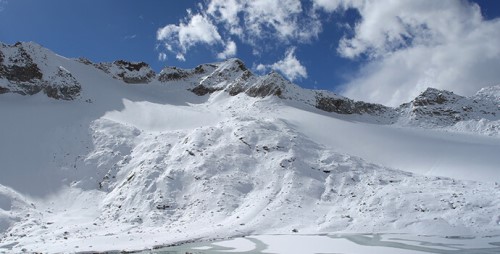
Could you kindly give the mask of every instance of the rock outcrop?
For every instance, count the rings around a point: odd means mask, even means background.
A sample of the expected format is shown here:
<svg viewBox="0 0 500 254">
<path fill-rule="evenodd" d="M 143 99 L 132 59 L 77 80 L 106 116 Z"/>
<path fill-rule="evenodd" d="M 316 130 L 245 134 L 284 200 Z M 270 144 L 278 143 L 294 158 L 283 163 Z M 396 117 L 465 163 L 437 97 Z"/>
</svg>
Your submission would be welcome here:
<svg viewBox="0 0 500 254">
<path fill-rule="evenodd" d="M 49 97 L 56 99 L 69 100 L 75 99 L 80 93 L 81 87 L 77 80 L 63 67 L 51 68 L 46 65 L 47 57 L 47 50 L 34 43 L 21 43 L 19 42 L 13 45 L 7 45 L 0 42 L 0 93 L 15 93 L 23 95 L 31 95 L 43 92 Z M 42 65 L 45 69 L 41 70 Z"/>
<path fill-rule="evenodd" d="M 143 62 L 131 62 L 122 60 L 118 60 L 111 63 L 101 63 L 95 64 L 96 67 L 113 76 L 114 78 L 122 80 L 126 83 L 133 84 L 146 84 L 151 82 L 156 76 L 156 74 L 147 63 Z"/>
<path fill-rule="evenodd" d="M 397 109 L 402 117 L 406 117 L 408 122 L 412 124 L 435 126 L 450 126 L 462 121 L 485 119 L 492 120 L 497 120 L 500 115 L 500 103 L 495 95 L 495 87 L 479 91 L 475 96 L 469 97 L 460 96 L 448 91 L 429 88 L 423 92 L 410 102 L 401 105 Z"/>
</svg>

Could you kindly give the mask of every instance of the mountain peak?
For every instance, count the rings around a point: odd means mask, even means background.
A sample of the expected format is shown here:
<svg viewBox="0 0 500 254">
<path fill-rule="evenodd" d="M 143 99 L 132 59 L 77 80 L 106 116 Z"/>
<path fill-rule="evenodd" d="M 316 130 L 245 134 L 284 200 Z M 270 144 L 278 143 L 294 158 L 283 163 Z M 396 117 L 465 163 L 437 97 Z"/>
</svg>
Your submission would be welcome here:
<svg viewBox="0 0 500 254">
<path fill-rule="evenodd" d="M 379 123 L 392 123 L 397 122 L 421 126 L 451 126 L 461 121 L 485 119 L 496 121 L 499 111 L 500 85 L 482 89 L 474 96 L 469 98 L 458 95 L 450 91 L 428 88 L 411 101 L 395 109 L 381 105 L 352 100 L 328 91 L 318 91 L 301 88 L 288 80 L 274 70 L 262 76 L 256 75 L 247 68 L 241 59 L 231 58 L 218 62 L 201 64 L 191 69 L 184 69 L 168 65 L 157 75 L 147 63 L 122 60 L 105 63 L 93 63 L 85 59 L 79 59 L 75 61 L 97 68 L 112 77 L 125 83 L 161 85 L 162 89 L 173 87 L 189 91 L 199 96 L 203 96 L 222 91 L 234 96 L 242 93 L 252 97 L 262 97 L 275 96 L 283 100 L 298 102 L 328 112 L 340 114 L 371 115 L 377 117 Z M 70 100 L 78 97 L 82 88 L 79 83 L 65 67 L 59 65 L 60 57 L 34 42 L 19 42 L 13 45 L 0 44 L 0 78 L 5 80 L 0 86 L 0 93 L 16 93 L 24 95 L 30 95 L 42 92 L 53 98 Z"/>
<path fill-rule="evenodd" d="M 23 95 L 31 95 L 43 92 L 49 97 L 57 99 L 71 100 L 77 97 L 80 93 L 81 87 L 78 81 L 74 78 L 70 72 L 58 65 L 49 65 L 48 62 L 55 61 L 55 54 L 36 43 L 32 42 L 18 42 L 13 45 L 0 44 L 0 80 L 4 80 L 0 85 L 0 93 L 15 93 Z"/>
<path fill-rule="evenodd" d="M 500 108 L 500 85 L 496 85 L 494 86 L 486 87 L 479 90 L 474 97 L 476 99 L 486 99 L 497 103 L 499 106 Z"/>
<path fill-rule="evenodd" d="M 452 92 L 445 90 L 441 90 L 429 87 L 423 92 L 415 98 L 412 102 L 414 106 L 422 106 L 438 104 L 443 104 L 447 102 L 454 102 L 464 97 L 457 95 Z"/>
</svg>

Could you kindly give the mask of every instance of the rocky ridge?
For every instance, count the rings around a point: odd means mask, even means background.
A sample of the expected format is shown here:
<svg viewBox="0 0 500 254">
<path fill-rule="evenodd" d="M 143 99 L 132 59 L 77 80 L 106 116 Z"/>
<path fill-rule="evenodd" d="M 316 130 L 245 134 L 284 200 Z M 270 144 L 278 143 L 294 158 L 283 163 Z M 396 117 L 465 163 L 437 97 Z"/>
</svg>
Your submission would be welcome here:
<svg viewBox="0 0 500 254">
<path fill-rule="evenodd" d="M 0 93 L 17 93 L 23 95 L 31 95 L 43 92 L 49 97 L 56 99 L 71 100 L 77 98 L 80 92 L 81 86 L 77 80 L 62 66 L 53 67 L 47 64 L 48 61 L 49 51 L 34 43 L 23 43 L 19 42 L 13 45 L 7 45 L 0 42 Z"/>
<path fill-rule="evenodd" d="M 323 111 L 346 115 L 375 116 L 377 123 L 388 124 L 398 123 L 403 125 L 436 128 L 478 128 L 489 135 L 497 135 L 500 125 L 499 86 L 482 89 L 475 96 L 469 97 L 460 96 L 448 91 L 428 88 L 413 100 L 396 108 L 360 101 L 355 101 L 328 91 L 312 90 L 302 88 L 290 82 L 274 71 L 262 76 L 256 75 L 249 70 L 241 60 L 234 58 L 222 62 L 202 64 L 192 69 L 183 69 L 176 67 L 166 67 L 157 75 L 147 63 L 118 60 L 111 63 L 93 63 L 83 57 L 77 61 L 94 67 L 127 84 L 149 84 L 155 82 L 168 86 L 179 86 L 199 96 L 203 96 L 221 91 L 233 96 L 243 93 L 251 97 L 260 97 L 275 96 L 283 100 L 300 102 Z M 33 42 L 27 43 L 20 42 L 13 45 L 0 44 L 0 93 L 16 93 L 24 95 L 31 95 L 41 92 L 54 99 L 72 100 L 78 97 L 82 88 L 76 79 L 62 66 L 54 67 L 48 64 L 47 57 L 53 53 Z"/>
<path fill-rule="evenodd" d="M 97 68 L 102 70 L 117 79 L 119 79 L 129 84 L 146 84 L 151 82 L 155 78 L 156 74 L 147 63 L 143 62 L 131 62 L 122 60 L 118 60 L 111 63 L 102 63 L 92 64 Z"/>
<path fill-rule="evenodd" d="M 466 122 L 477 121 L 488 122 L 491 126 L 487 127 L 498 130 L 498 121 L 500 118 L 500 101 L 498 95 L 499 86 L 494 86 L 481 90 L 473 96 L 469 97 L 460 96 L 449 91 L 428 88 L 413 100 L 400 106 L 396 110 L 401 116 L 399 121 L 407 125 L 426 127 L 443 127 L 452 126 Z"/>
</svg>

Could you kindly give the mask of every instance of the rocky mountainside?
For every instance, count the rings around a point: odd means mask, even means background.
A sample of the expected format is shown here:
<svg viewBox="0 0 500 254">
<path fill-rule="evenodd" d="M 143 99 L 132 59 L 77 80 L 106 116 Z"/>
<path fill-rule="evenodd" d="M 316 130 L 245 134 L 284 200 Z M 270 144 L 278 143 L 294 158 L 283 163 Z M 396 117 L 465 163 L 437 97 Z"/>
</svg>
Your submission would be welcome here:
<svg viewBox="0 0 500 254">
<path fill-rule="evenodd" d="M 264 76 L 256 76 L 238 59 L 230 59 L 224 62 L 198 65 L 195 69 L 182 69 L 175 67 L 166 67 L 157 75 L 145 62 L 131 62 L 120 60 L 110 63 L 93 63 L 86 59 L 82 58 L 78 62 L 93 66 L 115 78 L 129 84 L 147 84 L 155 80 L 167 85 L 178 83 L 182 83 L 186 89 L 200 96 L 210 94 L 219 91 L 224 91 L 233 96 L 242 93 L 252 97 L 276 96 L 282 99 L 301 102 L 327 112 L 377 116 L 378 122 L 391 124 L 398 122 L 403 124 L 424 127 L 448 127 L 464 121 L 479 121 L 484 118 L 489 123 L 499 120 L 500 110 L 498 95 L 499 86 L 482 89 L 478 94 L 469 98 L 457 95 L 452 92 L 429 88 L 410 102 L 393 109 L 382 105 L 351 100 L 328 91 L 315 91 L 301 88 L 285 79 L 278 73 L 272 72 Z M 0 44 L 0 93 L 17 93 L 25 95 L 30 95 L 42 92 L 55 99 L 73 100 L 80 94 L 81 87 L 77 80 L 62 66 L 51 68 L 47 66 L 47 52 L 51 52 L 34 43 L 17 43 L 13 45 Z M 494 123 L 490 128 L 497 128 Z"/>
<path fill-rule="evenodd" d="M 93 63 L 84 59 L 66 59 L 32 42 L 1 46 L 0 111 L 0 252 L 57 252 L 138 250 L 182 242 L 256 234 L 274 234 L 352 232 L 364 233 L 395 232 L 438 235 L 450 237 L 480 237 L 500 234 L 500 192 L 498 171 L 500 146 L 498 135 L 499 86 L 485 88 L 472 97 L 462 97 L 449 92 L 429 89 L 412 101 L 397 108 L 356 101 L 329 92 L 303 89 L 274 72 L 261 76 L 255 75 L 238 59 L 200 65 L 192 69 L 168 67 L 157 74 L 145 63 L 119 60 L 112 63 Z"/>
<path fill-rule="evenodd" d="M 56 99 L 71 100 L 76 98 L 80 94 L 81 87 L 77 80 L 62 66 L 53 67 L 47 64 L 49 51 L 34 43 L 17 43 L 13 45 L 7 45 L 0 42 L 0 93 L 6 93 L 10 92 L 25 95 L 32 95 L 41 92 L 45 93 L 49 97 Z"/>
<path fill-rule="evenodd" d="M 243 93 L 252 97 L 275 96 L 279 98 L 303 103 L 324 111 L 342 114 L 349 114 L 375 116 L 376 122 L 386 124 L 398 124 L 428 128 L 442 128 L 448 130 L 477 132 L 494 136 L 500 128 L 500 105 L 498 97 L 500 85 L 482 89 L 473 97 L 464 97 L 447 91 L 428 88 L 413 100 L 396 108 L 392 108 L 377 104 L 356 101 L 325 91 L 303 89 L 283 78 L 280 74 L 273 72 L 263 76 L 254 75 L 240 59 L 230 59 L 224 62 L 203 64 L 191 69 L 182 69 L 175 67 L 166 67 L 157 75 L 147 63 L 119 60 L 112 63 L 93 63 L 83 57 L 77 61 L 94 67 L 127 84 L 148 84 L 154 81 L 167 85 L 180 84 L 196 95 L 203 96 L 219 91 L 224 91 L 233 96 Z M 17 43 L 13 45 L 0 44 L 0 93 L 16 93 L 24 95 L 31 95 L 41 92 L 52 98 L 68 100 L 77 99 L 81 89 L 79 82 L 62 66 L 47 66 L 47 55 L 54 54 L 35 43 Z"/>
<path fill-rule="evenodd" d="M 495 86 L 480 90 L 477 94 L 471 97 L 464 97 L 448 91 L 429 88 L 423 92 L 413 100 L 400 106 L 397 110 L 407 117 L 407 121 L 412 124 L 423 125 L 427 124 L 431 126 L 450 126 L 462 121 L 484 119 L 494 121 L 499 119 L 500 109 L 500 102 L 498 97 L 498 93 L 500 86 Z"/>
</svg>

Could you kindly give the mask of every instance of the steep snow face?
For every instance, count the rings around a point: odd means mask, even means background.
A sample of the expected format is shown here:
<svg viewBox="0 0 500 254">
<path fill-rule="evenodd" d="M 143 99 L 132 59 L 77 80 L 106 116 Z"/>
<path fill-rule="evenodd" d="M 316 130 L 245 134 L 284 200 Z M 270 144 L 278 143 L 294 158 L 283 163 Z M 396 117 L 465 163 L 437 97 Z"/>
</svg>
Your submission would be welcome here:
<svg viewBox="0 0 500 254">
<path fill-rule="evenodd" d="M 133 84 L 143 84 L 150 83 L 154 79 L 156 75 L 154 71 L 150 67 L 147 63 L 143 62 L 130 62 L 122 60 L 118 60 L 111 63 L 102 63 L 94 64 L 96 67 L 111 75 L 114 78 L 122 80 L 126 83 Z"/>
<path fill-rule="evenodd" d="M 491 138 L 480 136 L 455 133 L 448 133 L 432 129 L 410 128 L 393 125 L 380 125 L 373 121 L 359 121 L 357 115 L 342 115 L 335 117 L 319 112 L 313 114 L 307 109 L 302 109 L 295 107 L 279 108 L 276 116 L 286 121 L 311 139 L 318 143 L 337 151 L 357 156 L 374 163 L 423 175 L 432 175 L 445 176 L 457 179 L 484 181 L 500 181 L 499 171 L 500 159 L 497 155 L 500 151 L 500 143 L 497 138 Z M 473 168 L 475 173 L 470 173 Z"/>
<path fill-rule="evenodd" d="M 123 109 L 108 112 L 91 124 L 89 138 L 92 144 L 88 152 L 80 153 L 64 149 L 66 158 L 58 157 L 59 164 L 77 167 L 70 169 L 80 173 L 69 185 L 50 196 L 28 199 L 34 206 L 16 210 L 17 217 L 5 219 L 10 224 L 1 241 L 15 252 L 24 248 L 29 251 L 48 250 L 52 252 L 65 251 L 133 250 L 197 239 L 215 238 L 254 234 L 277 233 L 291 233 L 294 228 L 303 233 L 348 232 L 402 232 L 422 234 L 459 235 L 489 235 L 499 233 L 498 220 L 500 205 L 499 187 L 495 183 L 464 181 L 405 172 L 370 163 L 358 157 L 339 152 L 334 143 L 318 142 L 292 121 L 300 118 L 327 127 L 328 119 L 311 121 L 311 117 L 319 117 L 316 111 L 297 111 L 276 98 L 252 98 L 242 94 L 232 97 L 221 91 L 215 94 L 206 102 L 176 109 L 172 106 L 130 101 L 125 103 Z M 154 118 L 162 116 L 165 120 L 161 123 L 137 119 L 137 112 L 143 111 Z M 344 136 L 358 134 L 352 124 Z M 14 192 L 9 198 L 16 197 L 27 199 Z M 199 119 L 198 123 L 193 123 L 192 117 Z M 23 217 L 29 210 L 33 215 Z M 206 119 L 199 117 L 205 114 L 210 115 Z M 217 112 L 214 116 L 206 112 Z M 380 131 L 372 134 L 381 136 Z"/>
<path fill-rule="evenodd" d="M 42 91 L 49 97 L 57 99 L 71 100 L 75 98 L 79 95 L 81 87 L 77 80 L 63 66 L 54 65 L 53 53 L 34 43 L 17 43 L 13 45 L 7 45 L 0 42 L 0 94 L 5 93 L 16 93 L 24 95 L 32 95 Z M 53 63 L 50 65 L 46 64 L 49 62 Z"/>
</svg>

